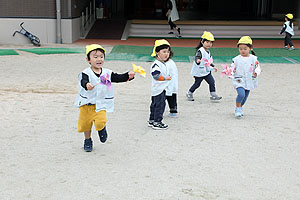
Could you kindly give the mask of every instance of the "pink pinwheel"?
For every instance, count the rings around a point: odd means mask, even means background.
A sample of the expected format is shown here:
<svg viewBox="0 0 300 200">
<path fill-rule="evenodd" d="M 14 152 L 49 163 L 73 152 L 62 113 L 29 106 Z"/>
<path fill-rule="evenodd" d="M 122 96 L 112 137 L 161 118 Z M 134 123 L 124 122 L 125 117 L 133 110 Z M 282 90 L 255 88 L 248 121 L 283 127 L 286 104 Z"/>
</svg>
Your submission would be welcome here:
<svg viewBox="0 0 300 200">
<path fill-rule="evenodd" d="M 249 67 L 249 72 L 253 72 L 253 65 L 251 65 L 250 69 Z"/>
<path fill-rule="evenodd" d="M 111 81 L 109 79 L 109 74 L 105 74 L 104 76 L 100 76 L 101 83 L 100 81 L 98 84 L 106 85 L 110 91 L 111 87 Z"/>
<path fill-rule="evenodd" d="M 232 76 L 234 72 L 235 66 L 233 65 L 230 67 L 227 66 L 229 65 L 220 65 L 223 67 L 223 71 L 221 73 L 221 78 L 225 75 L 229 77 L 229 78 L 233 78 L 233 76 Z"/>
<path fill-rule="evenodd" d="M 202 58 L 201 61 L 203 61 L 205 66 L 208 67 L 210 67 L 213 62 L 213 58 L 211 56 L 209 60 L 205 58 Z"/>
</svg>

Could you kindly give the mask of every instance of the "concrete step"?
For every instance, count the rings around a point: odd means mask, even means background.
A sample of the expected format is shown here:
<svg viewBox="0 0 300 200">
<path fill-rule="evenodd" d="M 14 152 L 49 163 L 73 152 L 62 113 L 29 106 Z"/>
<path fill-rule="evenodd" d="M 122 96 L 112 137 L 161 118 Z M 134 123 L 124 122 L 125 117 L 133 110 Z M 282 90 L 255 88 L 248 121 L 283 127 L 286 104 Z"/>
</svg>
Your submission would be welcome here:
<svg viewBox="0 0 300 200">
<path fill-rule="evenodd" d="M 238 38 L 244 35 L 248 35 L 254 38 L 271 38 L 269 39 L 283 38 L 285 35 L 279 35 L 280 29 L 281 31 L 282 26 L 236 26 L 228 25 L 230 26 L 211 25 L 213 26 L 207 25 L 178 25 L 181 29 L 181 34 L 183 38 L 199 38 L 204 31 L 209 31 L 213 33 L 216 38 Z M 168 33 L 170 30 L 168 25 L 160 24 L 131 24 L 129 30 L 128 37 L 151 37 L 170 38 L 175 36 Z M 296 25 L 295 30 L 295 34 L 294 38 L 300 39 L 300 31 Z"/>
</svg>

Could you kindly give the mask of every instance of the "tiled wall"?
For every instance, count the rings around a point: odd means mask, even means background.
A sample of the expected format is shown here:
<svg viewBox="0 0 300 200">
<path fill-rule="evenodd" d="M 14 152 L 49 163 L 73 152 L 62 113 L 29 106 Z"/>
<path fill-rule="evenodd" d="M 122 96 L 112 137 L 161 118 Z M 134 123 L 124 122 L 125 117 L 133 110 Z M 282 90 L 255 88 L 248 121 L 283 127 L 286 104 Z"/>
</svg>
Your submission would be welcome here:
<svg viewBox="0 0 300 200">
<path fill-rule="evenodd" d="M 0 0 L 0 18 L 17 18 L 21 17 L 30 18 L 56 18 L 56 0 Z M 61 12 L 62 18 L 75 18 L 80 16 L 83 9 L 89 4 L 90 0 L 61 0 Z"/>
</svg>

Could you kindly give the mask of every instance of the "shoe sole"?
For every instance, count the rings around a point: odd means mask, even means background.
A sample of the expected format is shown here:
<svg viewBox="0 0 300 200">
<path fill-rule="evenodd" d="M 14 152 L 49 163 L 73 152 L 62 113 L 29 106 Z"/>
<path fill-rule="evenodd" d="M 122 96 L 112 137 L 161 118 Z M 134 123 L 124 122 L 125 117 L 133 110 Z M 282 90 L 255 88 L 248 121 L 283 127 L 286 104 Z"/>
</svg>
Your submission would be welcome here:
<svg viewBox="0 0 300 200">
<path fill-rule="evenodd" d="M 236 119 L 241 119 L 242 117 L 242 115 L 238 116 L 235 116 Z"/>
<path fill-rule="evenodd" d="M 152 129 L 157 130 L 164 130 L 168 129 L 168 127 L 164 128 L 160 128 L 158 127 L 152 126 Z"/>
<path fill-rule="evenodd" d="M 85 152 L 92 152 L 92 149 L 84 149 Z"/>
<path fill-rule="evenodd" d="M 222 97 L 218 98 L 219 99 L 211 98 L 210 96 L 210 100 L 214 101 L 218 101 L 222 99 Z"/>
<path fill-rule="evenodd" d="M 148 127 L 153 127 L 153 124 L 151 124 L 147 123 Z"/>
<path fill-rule="evenodd" d="M 168 115 L 168 117 L 173 118 L 178 118 L 178 116 L 172 116 Z"/>
</svg>

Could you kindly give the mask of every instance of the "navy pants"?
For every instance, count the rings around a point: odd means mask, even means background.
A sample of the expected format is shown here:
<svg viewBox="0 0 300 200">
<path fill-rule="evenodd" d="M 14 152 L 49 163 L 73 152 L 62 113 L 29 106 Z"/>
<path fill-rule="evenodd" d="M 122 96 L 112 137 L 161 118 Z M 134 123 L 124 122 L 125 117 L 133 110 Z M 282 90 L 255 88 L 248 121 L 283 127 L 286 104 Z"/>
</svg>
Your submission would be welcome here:
<svg viewBox="0 0 300 200">
<path fill-rule="evenodd" d="M 192 94 L 199 86 L 200 88 L 201 83 L 203 80 L 204 79 L 209 85 L 209 90 L 210 92 L 214 92 L 216 91 L 215 86 L 215 81 L 211 73 L 206 76 L 202 77 L 193 77 L 195 78 L 195 82 L 194 83 L 189 90 Z"/>
<path fill-rule="evenodd" d="M 241 103 L 242 107 L 244 105 L 249 95 L 250 91 L 251 90 L 246 90 L 242 87 L 238 87 L 237 89 L 236 87 L 236 90 L 238 94 L 236 99 L 236 103 Z"/>
<path fill-rule="evenodd" d="M 165 109 L 166 101 L 165 103 L 166 99 L 165 91 L 162 92 L 162 93 L 156 96 L 152 96 L 152 101 L 150 107 L 150 116 L 149 120 L 154 120 L 154 122 L 161 122 L 163 118 L 163 114 Z"/>
<path fill-rule="evenodd" d="M 177 27 L 171 20 L 170 18 L 168 22 L 170 26 L 170 29 L 176 28 Z"/>
<path fill-rule="evenodd" d="M 177 113 L 177 94 L 175 93 L 173 93 L 172 96 L 166 96 L 167 101 L 169 106 L 170 112 L 171 113 Z"/>
<path fill-rule="evenodd" d="M 284 42 L 284 45 L 287 46 L 289 45 L 291 48 L 293 45 L 293 44 L 291 40 L 292 36 L 291 34 L 286 32 L 285 34 L 286 34 Z"/>
</svg>

